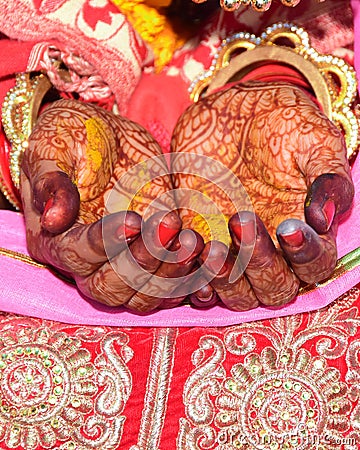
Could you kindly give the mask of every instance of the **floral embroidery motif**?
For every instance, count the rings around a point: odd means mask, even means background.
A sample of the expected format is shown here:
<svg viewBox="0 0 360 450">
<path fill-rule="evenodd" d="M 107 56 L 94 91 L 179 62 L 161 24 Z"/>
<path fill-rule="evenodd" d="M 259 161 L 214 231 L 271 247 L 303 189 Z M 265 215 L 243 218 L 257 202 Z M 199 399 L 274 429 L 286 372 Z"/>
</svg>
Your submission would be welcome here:
<svg viewBox="0 0 360 450">
<path fill-rule="evenodd" d="M 255 322 L 225 329 L 223 338 L 214 335 L 202 336 L 192 358 L 194 368 L 184 386 L 184 400 L 186 417 L 182 418 L 178 438 L 178 449 L 210 449 L 225 450 L 236 449 L 255 449 L 272 450 L 281 449 L 314 450 L 355 449 L 360 441 L 360 410 L 357 405 L 360 383 L 360 366 L 358 357 L 360 340 L 349 341 L 355 335 L 360 324 L 359 310 L 351 305 L 358 298 L 359 290 L 354 289 L 328 308 L 305 315 L 291 316 L 272 320 L 266 325 L 262 322 Z M 347 360 L 347 371 L 345 381 L 337 360 L 345 356 Z"/>
<path fill-rule="evenodd" d="M 94 447 L 111 449 L 116 448 L 120 441 L 125 417 L 121 415 L 131 391 L 132 383 L 131 376 L 126 364 L 132 357 L 132 350 L 127 346 L 128 338 L 124 332 L 108 331 L 104 328 L 95 328 L 84 330 L 80 327 L 72 334 L 65 332 L 65 325 L 53 325 L 34 319 L 19 319 L 11 318 L 0 323 L 0 387 L 1 393 L 0 416 L 0 440 L 9 448 L 20 446 L 29 450 L 37 448 L 50 448 L 83 450 Z M 95 342 L 100 348 L 100 354 L 92 361 L 92 354 L 87 347 Z"/>
</svg>

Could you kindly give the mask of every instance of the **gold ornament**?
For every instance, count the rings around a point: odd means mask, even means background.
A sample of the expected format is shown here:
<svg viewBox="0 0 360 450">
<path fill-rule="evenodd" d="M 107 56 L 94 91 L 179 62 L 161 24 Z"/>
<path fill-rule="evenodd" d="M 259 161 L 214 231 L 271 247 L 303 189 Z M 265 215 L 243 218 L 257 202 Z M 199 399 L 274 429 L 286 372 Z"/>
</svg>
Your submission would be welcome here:
<svg viewBox="0 0 360 450">
<path fill-rule="evenodd" d="M 16 84 L 7 94 L 4 100 L 2 110 L 2 123 L 7 138 L 11 145 L 9 164 L 10 174 L 15 187 L 19 189 L 20 181 L 20 169 L 22 156 L 25 150 L 28 146 L 28 139 L 30 135 L 37 118 L 41 104 L 46 94 L 53 86 L 44 74 L 33 76 L 29 73 L 21 73 L 16 76 Z M 8 199 L 16 209 L 20 209 L 18 202 L 13 196 L 7 195 Z"/>
<path fill-rule="evenodd" d="M 359 121 L 353 105 L 357 92 L 357 84 L 355 70 L 342 59 L 336 56 L 319 54 L 310 44 L 308 33 L 302 28 L 290 23 L 278 23 L 268 27 L 259 37 L 249 33 L 238 33 L 224 40 L 217 53 L 208 71 L 199 75 L 193 82 L 189 88 L 191 99 L 196 102 L 201 96 L 208 95 L 232 81 L 240 80 L 244 76 L 255 68 L 273 62 L 281 63 L 293 68 L 304 76 L 311 87 L 325 114 L 343 131 L 346 141 L 348 158 L 354 155 L 359 145 Z"/>
</svg>

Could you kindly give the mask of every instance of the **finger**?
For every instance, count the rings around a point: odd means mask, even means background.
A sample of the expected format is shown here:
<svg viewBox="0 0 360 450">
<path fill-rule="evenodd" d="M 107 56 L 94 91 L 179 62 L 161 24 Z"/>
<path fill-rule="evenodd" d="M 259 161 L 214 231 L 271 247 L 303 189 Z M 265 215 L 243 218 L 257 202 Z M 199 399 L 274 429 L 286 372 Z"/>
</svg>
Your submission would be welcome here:
<svg viewBox="0 0 360 450">
<path fill-rule="evenodd" d="M 67 259 L 69 258 L 65 255 L 66 251 L 71 249 L 66 245 L 57 245 L 56 240 L 60 243 L 63 236 L 61 234 L 56 235 L 51 233 L 42 226 L 42 216 L 39 210 L 35 205 L 33 192 L 31 183 L 24 171 L 21 171 L 21 190 L 23 210 L 26 224 L 26 230 L 27 244 L 30 255 L 35 259 L 44 263 L 53 265 L 60 269 L 63 267 L 61 260 L 63 256 Z M 66 226 L 71 226 L 73 219 L 72 217 Z M 74 210 L 78 209 L 75 205 Z M 62 250 L 64 250 L 64 255 L 62 254 Z M 86 266 L 82 269 L 86 270 Z"/>
<path fill-rule="evenodd" d="M 46 248 L 44 248 L 43 253 L 50 264 L 60 269 L 67 271 L 73 275 L 84 276 L 88 276 L 106 262 L 122 251 L 134 241 L 141 231 L 141 218 L 137 213 L 130 211 L 123 211 L 121 212 L 112 214 L 101 219 L 94 223 L 88 225 L 78 224 L 63 234 L 48 237 L 45 242 Z"/>
<path fill-rule="evenodd" d="M 181 227 L 181 222 L 177 214 L 173 212 L 168 213 L 162 212 L 152 215 L 143 225 L 141 235 L 120 253 L 115 256 L 112 260 L 105 263 L 101 267 L 88 277 L 76 277 L 76 281 L 80 290 L 86 295 L 103 303 L 113 306 L 117 306 L 127 303 L 136 292 L 144 286 L 159 267 L 161 263 L 162 257 L 167 248 L 170 247 Z"/>
<path fill-rule="evenodd" d="M 203 274 L 202 270 L 199 266 L 197 261 L 192 268 L 189 278 L 189 289 L 191 293 L 188 297 L 192 305 L 198 308 L 208 308 L 214 305 L 219 302 L 219 298 L 216 292 L 210 284 Z M 178 305 L 184 300 L 184 296 L 166 299 L 161 303 L 161 309 L 167 308 L 171 308 Z M 177 294 L 176 290 L 173 294 Z"/>
<path fill-rule="evenodd" d="M 136 212 L 120 212 L 107 216 L 96 222 L 88 225 L 77 224 L 64 233 L 55 235 L 50 233 L 41 226 L 41 215 L 33 204 L 30 183 L 27 177 L 22 173 L 21 181 L 23 189 L 22 193 L 27 234 L 27 242 L 30 253 L 34 258 L 64 271 L 71 275 L 88 276 L 109 258 L 118 253 L 140 233 L 141 219 Z"/>
<path fill-rule="evenodd" d="M 320 234 L 326 233 L 330 228 L 334 220 L 339 218 L 350 208 L 354 195 L 354 187 L 352 181 L 346 176 L 330 173 L 319 175 L 311 185 L 305 203 L 305 217 L 308 224 Z"/>
<path fill-rule="evenodd" d="M 301 173 L 305 176 L 307 185 L 310 186 L 315 180 L 319 176 L 326 173 L 331 173 L 340 175 L 346 178 L 350 178 L 350 170 L 347 155 L 346 143 L 343 134 L 337 126 L 331 121 L 319 110 L 315 108 L 304 105 L 298 111 L 303 118 L 301 126 L 297 129 L 296 140 L 296 146 L 297 150 L 294 155 L 296 163 Z"/>
<path fill-rule="evenodd" d="M 58 171 L 54 171 L 45 174 L 38 178 L 33 185 L 33 199 L 34 205 L 41 215 L 41 224 L 44 229 L 54 234 L 59 234 L 70 228 L 74 223 L 78 215 L 80 203 L 80 199 L 78 191 L 76 187 L 70 179 L 64 172 Z"/>
<path fill-rule="evenodd" d="M 197 264 L 193 270 L 196 271 L 196 277 L 192 280 L 191 291 L 192 292 L 189 297 L 189 299 L 192 305 L 198 308 L 205 308 L 210 307 L 216 304 L 220 300 L 215 290 L 208 281 L 203 272 L 203 269 Z"/>
<path fill-rule="evenodd" d="M 219 298 L 216 292 L 210 284 L 206 282 L 204 277 L 203 280 L 204 286 L 196 291 L 190 297 L 191 302 L 195 307 L 200 308 L 208 308 L 215 305 L 219 300 Z"/>
<path fill-rule="evenodd" d="M 169 298 L 163 299 L 159 306 L 158 305 L 159 309 L 171 309 L 176 307 L 180 305 L 184 301 L 184 297 L 183 296 L 179 296 L 181 297 Z"/>
<path fill-rule="evenodd" d="M 244 211 L 231 217 L 229 223 L 229 228 L 234 246 L 239 254 L 240 259 L 246 264 L 245 273 L 259 301 L 263 304 L 269 306 L 280 306 L 287 303 L 295 297 L 298 291 L 299 285 L 299 281 L 282 256 L 275 247 L 273 242 L 262 221 L 257 216 L 250 212 Z"/>
<path fill-rule="evenodd" d="M 184 298 L 183 292 L 183 288 L 181 285 L 179 290 L 182 295 L 177 297 L 177 289 L 173 293 L 176 297 L 162 299 L 163 300 L 160 306 L 161 309 L 168 309 L 177 306 L 182 303 L 185 298 L 191 299 L 191 295 Z M 194 291 L 193 285 L 195 281 L 197 287 L 199 286 L 198 282 L 201 269 L 199 265 L 198 261 L 195 261 L 192 267 L 188 276 L 189 279 L 187 283 L 189 293 Z M 207 280 L 203 276 L 200 286 L 207 284 Z M 195 278 L 192 278 L 193 274 L 195 274 Z"/>
<path fill-rule="evenodd" d="M 163 308 L 163 301 L 166 307 L 172 307 L 176 304 L 181 303 L 188 294 L 190 279 L 186 279 L 186 275 L 190 274 L 196 262 L 197 258 L 204 248 L 204 243 L 202 237 L 197 233 L 191 230 L 187 229 L 181 231 L 171 247 L 170 257 L 165 259 L 155 273 L 146 284 L 146 291 L 136 293 L 126 306 L 130 308 L 139 311 L 150 311 L 160 306 Z M 171 301 L 165 302 L 169 299 Z"/>
<path fill-rule="evenodd" d="M 242 275 L 235 276 L 235 282 L 229 282 L 230 278 L 234 274 L 233 270 L 241 272 L 241 268 L 235 266 L 235 258 L 226 245 L 219 241 L 210 241 L 205 245 L 204 250 L 200 256 L 203 272 L 222 302 L 230 309 L 237 311 L 242 311 L 251 309 L 257 307 L 259 303 L 246 277 Z"/>
<path fill-rule="evenodd" d="M 277 237 L 280 245 L 286 257 L 289 261 L 297 277 L 303 281 L 310 284 L 321 281 L 331 275 L 335 268 L 337 260 L 337 252 L 335 239 L 337 227 L 335 223 L 327 233 L 320 237 L 308 224 L 296 219 L 288 219 L 278 226 L 277 233 Z"/>
</svg>

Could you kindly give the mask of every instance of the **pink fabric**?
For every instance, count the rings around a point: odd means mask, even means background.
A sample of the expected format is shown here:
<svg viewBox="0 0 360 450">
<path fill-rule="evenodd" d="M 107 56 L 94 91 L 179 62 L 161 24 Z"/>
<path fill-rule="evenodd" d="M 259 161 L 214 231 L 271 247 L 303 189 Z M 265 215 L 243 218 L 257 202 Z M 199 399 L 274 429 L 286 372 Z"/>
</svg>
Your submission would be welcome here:
<svg viewBox="0 0 360 450">
<path fill-rule="evenodd" d="M 169 310 L 162 310 L 147 314 L 135 314 L 121 307 L 117 308 L 106 307 L 83 297 L 76 287 L 64 281 L 47 269 L 32 266 L 7 256 L 3 256 L 0 251 L 0 310 L 28 316 L 75 324 L 121 326 L 223 326 L 305 312 L 321 308 L 329 304 L 360 281 L 360 265 L 334 281 L 309 293 L 297 297 L 291 304 L 279 309 L 275 309 L 260 307 L 247 312 L 234 312 L 218 306 L 205 310 L 199 310 L 184 306 Z M 356 193 L 351 214 L 339 227 L 338 240 L 339 258 L 360 246 L 360 158 L 356 159 L 353 171 Z M 0 211 L 0 246 L 27 255 L 24 222 L 21 214 L 8 211 Z"/>
</svg>

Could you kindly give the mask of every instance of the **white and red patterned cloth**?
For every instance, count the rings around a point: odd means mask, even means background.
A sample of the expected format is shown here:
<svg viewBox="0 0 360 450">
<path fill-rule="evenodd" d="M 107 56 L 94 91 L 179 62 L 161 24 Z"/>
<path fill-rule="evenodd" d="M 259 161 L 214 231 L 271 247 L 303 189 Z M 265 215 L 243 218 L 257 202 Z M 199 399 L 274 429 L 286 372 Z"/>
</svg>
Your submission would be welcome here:
<svg viewBox="0 0 360 450">
<path fill-rule="evenodd" d="M 342 277 L 316 291 L 315 303 L 297 308 L 297 301 L 275 319 L 267 315 L 242 318 L 224 310 L 198 311 L 188 308 L 139 316 L 121 311 L 104 309 L 80 297 L 75 288 L 26 257 L 22 218 L 18 213 L 2 212 L 0 216 L 0 302 L 3 312 L 0 316 L 0 448 L 76 450 L 104 449 L 109 450 L 228 450 L 239 449 L 355 450 L 360 448 L 360 411 L 358 403 L 360 388 L 360 279 L 357 266 L 347 265 Z M 198 37 L 176 53 L 171 63 L 159 74 L 154 74 L 151 53 L 117 8 L 105 0 L 14 0 L 10 2 L 0 0 L 0 30 L 4 35 L 0 42 L 0 97 L 13 84 L 15 72 L 43 68 L 55 76 L 53 60 L 62 57 L 71 67 L 74 84 L 84 98 L 89 96 L 110 109 L 116 103 L 119 111 L 142 123 L 151 131 L 167 152 L 172 128 L 178 116 L 190 102 L 187 89 L 193 78 L 209 66 L 221 39 L 236 31 L 260 31 L 269 21 L 290 20 L 306 25 L 318 50 L 326 52 L 350 49 L 357 32 L 357 0 L 353 1 L 353 13 L 347 0 L 332 0 L 333 12 L 310 19 L 304 12 L 311 1 L 301 0 L 302 9 L 289 9 L 274 3 L 271 14 L 258 15 L 245 9 L 235 14 L 221 13 L 201 30 Z M 353 214 L 338 235 L 340 250 L 344 255 L 359 246 L 359 179 L 356 175 L 356 196 Z M 360 170 L 356 160 L 354 174 Z"/>
</svg>

